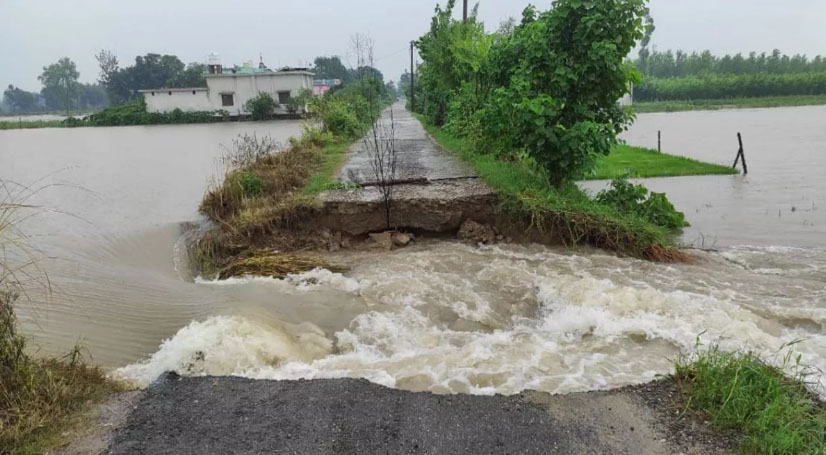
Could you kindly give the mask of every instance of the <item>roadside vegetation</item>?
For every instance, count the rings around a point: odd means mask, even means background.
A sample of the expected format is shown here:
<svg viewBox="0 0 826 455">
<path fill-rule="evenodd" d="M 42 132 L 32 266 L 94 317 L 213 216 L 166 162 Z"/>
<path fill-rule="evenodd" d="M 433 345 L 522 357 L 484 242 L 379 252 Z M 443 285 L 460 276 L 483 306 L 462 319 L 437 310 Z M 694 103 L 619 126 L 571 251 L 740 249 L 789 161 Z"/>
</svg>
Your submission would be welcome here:
<svg viewBox="0 0 826 455">
<path fill-rule="evenodd" d="M 41 454 L 59 444 L 62 433 L 80 421 L 78 414 L 92 400 L 99 399 L 121 387 L 106 378 L 102 369 L 85 364 L 80 348 L 76 347 L 63 358 L 33 358 L 27 351 L 27 340 L 19 330 L 16 310 L 22 302 L 32 304 L 28 299 L 30 291 L 49 293 L 50 287 L 47 277 L 31 254 L 32 250 L 18 229 L 18 223 L 38 209 L 28 205 L 26 199 L 32 194 L 29 190 L 8 182 L 0 182 L 0 454 Z"/>
<path fill-rule="evenodd" d="M 663 101 L 635 102 L 633 108 L 638 113 L 669 112 L 700 110 L 718 110 L 725 109 L 758 108 L 787 107 L 818 105 L 826 105 L 826 95 L 813 95 L 809 96 L 779 96 L 752 98 L 699 99 L 680 101 Z"/>
<path fill-rule="evenodd" d="M 375 120 L 375 115 L 391 101 L 393 93 L 387 92 L 381 80 L 364 72 L 363 77 L 321 97 L 310 100 L 310 113 L 321 127 L 306 126 L 302 137 L 292 139 L 285 148 L 266 137 L 243 136 L 236 140 L 225 160 L 225 173 L 222 180 L 208 190 L 200 206 L 201 213 L 214 222 L 215 227 L 199 239 L 192 251 L 193 258 L 200 267 L 202 275 L 223 278 L 248 274 L 278 277 L 322 267 L 335 271 L 341 269 L 317 257 L 295 252 L 314 246 L 317 239 L 314 233 L 297 228 L 321 208 L 315 196 L 335 185 L 335 174 L 345 157 L 348 146 L 358 139 Z"/>
<path fill-rule="evenodd" d="M 706 175 L 716 175 L 737 174 L 738 171 L 728 166 L 708 163 L 688 158 L 661 153 L 650 149 L 621 144 L 616 146 L 610 154 L 597 159 L 593 168 L 585 177 L 587 180 L 612 179 L 624 177 L 637 178 Z"/>
<path fill-rule="evenodd" d="M 633 121 L 633 114 L 616 103 L 638 79 L 635 70 L 622 61 L 644 34 L 643 19 L 647 11 L 643 0 L 614 2 L 558 0 L 550 11 L 540 12 L 531 6 L 524 10 L 521 23 L 489 35 L 473 13 L 465 23 L 451 18 L 455 1 L 449 0 L 444 8 L 437 6 L 430 31 L 416 42 L 422 59 L 414 108 L 429 131 L 445 147 L 472 164 L 482 179 L 496 189 L 502 201 L 501 211 L 527 229 L 531 235 L 572 245 L 587 244 L 637 257 L 660 261 L 683 260 L 687 256 L 671 245 L 670 230 L 682 226 L 685 221 L 662 194 L 649 203 L 638 199 L 639 193 L 627 194 L 631 199 L 620 204 L 617 197 L 601 201 L 590 198 L 574 182 L 589 175 L 593 166 L 619 146 L 617 135 Z M 636 209 L 637 204 L 647 204 L 648 209 L 668 214 L 648 217 L 646 211 Z M 651 220 L 683 220 L 659 224 Z M 607 164 L 610 169 L 618 166 L 617 161 Z"/>
<path fill-rule="evenodd" d="M 819 372 L 801 365 L 799 356 L 795 356 L 789 351 L 780 361 L 777 368 L 751 352 L 723 352 L 715 345 L 694 355 L 679 359 L 676 364 L 675 378 L 682 391 L 685 407 L 699 414 L 718 429 L 737 431 L 740 435 L 742 453 L 750 454 L 794 455 L 801 454 L 826 454 L 826 410 L 819 398 L 809 387 Z M 791 371 L 791 376 L 786 375 L 783 371 Z"/>
<path fill-rule="evenodd" d="M 419 116 L 428 131 L 444 149 L 455 154 L 472 165 L 479 177 L 496 190 L 501 200 L 500 212 L 518 226 L 526 228 L 530 235 L 541 237 L 544 241 L 555 241 L 571 246 L 578 244 L 586 244 L 636 257 L 663 262 L 688 260 L 687 256 L 673 245 L 671 229 L 684 226 L 672 221 L 659 226 L 653 219 L 685 219 L 670 205 L 652 208 L 646 217 L 644 210 L 627 210 L 628 206 L 639 204 L 638 193 L 627 194 L 627 201 L 620 197 L 615 198 L 620 204 L 603 203 L 590 197 L 572 181 L 560 186 L 550 186 L 543 169 L 524 163 L 497 159 L 496 155 L 479 153 L 471 141 L 457 137 Z"/>
</svg>

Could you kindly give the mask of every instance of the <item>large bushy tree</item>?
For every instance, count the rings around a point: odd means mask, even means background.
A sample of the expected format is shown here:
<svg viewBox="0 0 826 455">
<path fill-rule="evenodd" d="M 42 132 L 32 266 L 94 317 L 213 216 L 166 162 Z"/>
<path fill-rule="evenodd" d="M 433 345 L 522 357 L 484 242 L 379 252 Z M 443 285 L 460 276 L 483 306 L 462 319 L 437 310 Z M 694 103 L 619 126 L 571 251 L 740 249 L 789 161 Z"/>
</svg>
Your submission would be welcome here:
<svg viewBox="0 0 826 455">
<path fill-rule="evenodd" d="M 116 57 L 103 51 L 97 56 L 101 71 L 100 82 L 106 86 L 107 92 L 112 102 L 118 104 L 137 98 L 138 90 L 155 88 L 196 87 L 202 87 L 206 85 L 204 74 L 206 70 L 205 65 L 197 63 L 184 64 L 177 56 L 171 55 L 150 54 L 136 57 L 134 65 L 122 68 L 118 67 Z"/>
<path fill-rule="evenodd" d="M 534 7 L 525 8 L 520 24 L 504 33 L 486 34 L 474 14 L 464 23 L 453 19 L 454 0 L 448 0 L 445 8 L 437 7 L 430 31 L 416 42 L 423 62 L 419 69 L 417 88 L 417 108 L 436 124 L 442 124 L 455 133 L 471 137 L 480 146 L 492 152 L 510 154 L 516 151 L 528 156 L 544 169 L 551 184 L 558 185 L 582 175 L 596 156 L 610 152 L 618 134 L 631 121 L 631 115 L 618 106 L 617 101 L 630 90 L 630 84 L 638 80 L 638 73 L 623 61 L 643 35 L 646 0 L 556 0 L 549 11 L 539 13 Z"/>
<path fill-rule="evenodd" d="M 344 83 L 350 82 L 353 78 L 350 71 L 342 62 L 339 56 L 332 56 L 328 57 L 320 56 L 315 59 L 313 68 L 312 69 L 316 79 L 340 79 Z"/>
<path fill-rule="evenodd" d="M 49 108 L 58 109 L 64 109 L 67 113 L 73 106 L 76 101 L 80 84 L 78 83 L 79 73 L 74 62 L 66 56 L 55 63 L 43 68 L 43 71 L 38 78 L 43 85 L 42 93 Z"/>
</svg>

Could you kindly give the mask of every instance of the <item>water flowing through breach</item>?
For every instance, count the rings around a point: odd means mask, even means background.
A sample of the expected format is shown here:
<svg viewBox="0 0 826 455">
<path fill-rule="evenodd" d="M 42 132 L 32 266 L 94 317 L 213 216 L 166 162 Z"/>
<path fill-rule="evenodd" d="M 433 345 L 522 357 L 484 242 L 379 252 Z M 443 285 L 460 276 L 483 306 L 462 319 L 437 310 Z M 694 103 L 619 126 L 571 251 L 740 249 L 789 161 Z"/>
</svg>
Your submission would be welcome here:
<svg viewBox="0 0 826 455">
<path fill-rule="evenodd" d="M 796 348 L 807 362 L 826 369 L 826 337 L 821 333 L 826 317 L 826 256 L 823 251 L 788 248 L 731 248 L 719 253 L 700 253 L 700 262 L 690 265 L 660 265 L 593 252 L 572 253 L 541 247 L 499 246 L 479 248 L 458 243 L 433 241 L 410 249 L 363 259 L 347 276 L 318 270 L 281 281 L 257 278 L 236 279 L 225 282 L 200 282 L 200 286 L 226 289 L 258 288 L 271 295 L 268 304 L 275 308 L 287 301 L 323 295 L 329 313 L 343 313 L 338 329 L 326 330 L 311 321 L 280 319 L 265 321 L 237 315 L 211 316 L 189 324 L 163 343 L 149 358 L 114 371 L 116 375 L 145 385 L 167 369 L 190 375 L 233 375 L 272 379 L 362 377 L 387 386 L 444 393 L 514 393 L 528 388 L 558 393 L 597 389 L 647 381 L 670 371 L 674 357 L 692 350 L 700 333 L 702 342 L 718 341 L 724 348 L 747 347 L 771 358 L 786 343 L 803 338 Z"/>
<path fill-rule="evenodd" d="M 572 252 L 533 245 L 477 248 L 452 242 L 429 241 L 393 253 L 344 258 L 355 266 L 345 275 L 316 271 L 285 280 L 241 279 L 218 284 L 194 281 L 181 259 L 181 233 L 198 220 L 197 205 L 225 150 L 239 134 L 266 135 L 283 142 L 302 131 L 299 122 L 232 122 L 216 124 L 0 131 L 0 179 L 46 187 L 30 203 L 54 210 L 28 220 L 23 228 L 35 244 L 54 293 L 18 307 L 20 319 L 38 354 L 64 355 L 79 340 L 94 363 L 145 385 L 166 369 L 188 374 L 233 374 L 264 378 L 363 377 L 398 388 L 441 392 L 510 393 L 527 388 L 563 392 L 642 382 L 669 371 L 675 356 L 692 349 L 700 333 L 704 342 L 719 340 L 725 348 L 747 346 L 770 358 L 786 342 L 798 339 L 804 362 L 826 368 L 826 249 L 825 179 L 826 106 L 799 108 L 641 115 L 625 139 L 635 145 L 656 146 L 657 131 L 662 130 L 664 151 L 715 162 L 732 163 L 736 131 L 743 133 L 751 175 L 646 179 L 651 190 L 665 192 L 692 223 L 682 241 L 721 248 L 720 253 L 700 253 L 696 265 L 658 265 L 587 250 Z M 606 183 L 593 182 L 595 191 Z"/>
</svg>

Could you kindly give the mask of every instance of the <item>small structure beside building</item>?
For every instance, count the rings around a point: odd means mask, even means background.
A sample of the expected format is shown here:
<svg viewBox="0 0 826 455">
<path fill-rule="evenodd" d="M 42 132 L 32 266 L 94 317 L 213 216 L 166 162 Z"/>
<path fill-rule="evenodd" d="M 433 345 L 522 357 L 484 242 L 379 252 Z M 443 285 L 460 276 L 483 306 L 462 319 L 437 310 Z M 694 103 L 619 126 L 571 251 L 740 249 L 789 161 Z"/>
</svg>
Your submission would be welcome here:
<svg viewBox="0 0 826 455">
<path fill-rule="evenodd" d="M 342 85 L 342 79 L 320 79 L 313 81 L 313 94 L 317 96 L 321 96 L 330 91 L 333 87 Z"/>
<path fill-rule="evenodd" d="M 246 102 L 262 93 L 269 93 L 277 104 L 275 114 L 290 114 L 290 101 L 304 90 L 313 90 L 313 73 L 305 68 L 286 68 L 276 71 L 267 68 L 262 61 L 257 68 L 250 65 L 224 68 L 217 56 L 212 55 L 209 59 L 205 76 L 207 87 L 187 88 L 163 88 L 140 90 L 145 100 L 148 112 L 166 113 L 178 109 L 185 112 L 206 111 L 227 111 L 231 117 L 250 114 L 244 109 Z"/>
</svg>

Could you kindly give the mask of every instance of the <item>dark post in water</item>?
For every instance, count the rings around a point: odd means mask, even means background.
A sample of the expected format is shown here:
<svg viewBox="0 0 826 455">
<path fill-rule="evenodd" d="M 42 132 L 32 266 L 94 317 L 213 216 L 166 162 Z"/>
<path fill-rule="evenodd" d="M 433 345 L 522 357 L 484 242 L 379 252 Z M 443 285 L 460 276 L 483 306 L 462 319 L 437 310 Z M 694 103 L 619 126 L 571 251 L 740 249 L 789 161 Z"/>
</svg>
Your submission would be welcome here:
<svg viewBox="0 0 826 455">
<path fill-rule="evenodd" d="M 742 161 L 744 173 L 744 175 L 748 173 L 748 171 L 745 159 L 741 133 L 738 132 L 737 135 L 739 144 L 739 148 L 732 168 L 736 168 L 738 161 Z"/>
<path fill-rule="evenodd" d="M 658 153 L 662 153 L 661 150 L 661 132 L 662 131 L 658 130 Z"/>
</svg>

